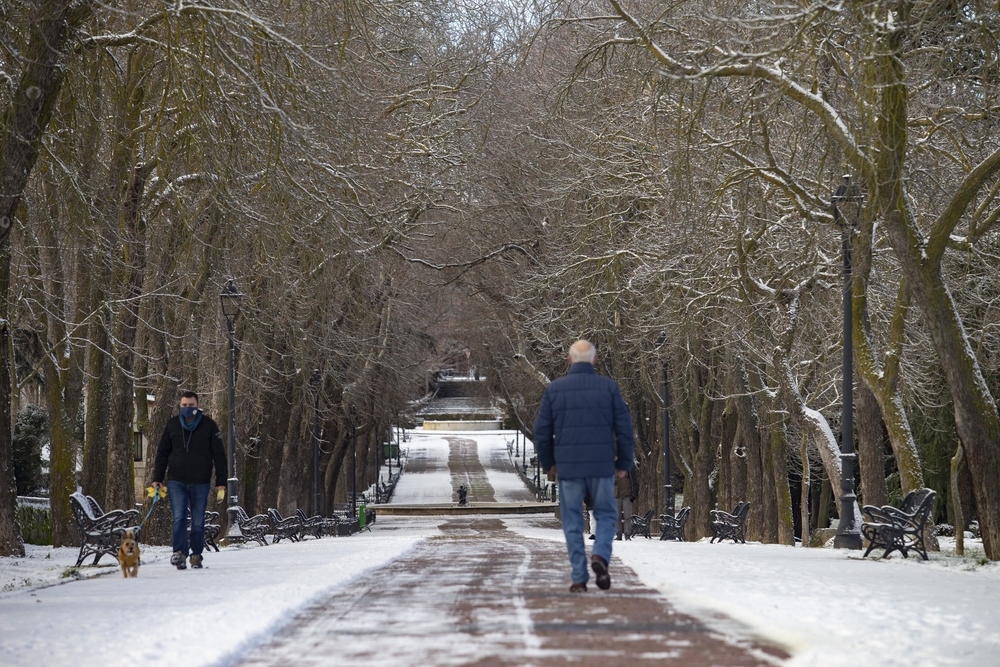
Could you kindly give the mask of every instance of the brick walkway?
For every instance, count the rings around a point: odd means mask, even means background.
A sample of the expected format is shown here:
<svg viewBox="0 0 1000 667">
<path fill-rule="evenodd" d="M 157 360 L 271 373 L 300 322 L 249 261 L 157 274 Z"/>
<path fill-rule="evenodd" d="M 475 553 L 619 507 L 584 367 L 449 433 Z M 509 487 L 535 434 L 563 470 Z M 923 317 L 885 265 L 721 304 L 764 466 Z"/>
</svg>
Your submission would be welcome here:
<svg viewBox="0 0 1000 667">
<path fill-rule="evenodd" d="M 468 501 L 472 503 L 496 502 L 493 486 L 488 481 L 486 472 L 480 461 L 478 454 L 478 443 L 472 439 L 449 436 L 445 438 L 449 444 L 449 453 L 448 466 L 451 473 L 451 480 L 454 497 L 457 501 L 459 485 L 465 484 L 469 492 Z"/>
<path fill-rule="evenodd" d="M 692 618 L 676 612 L 659 593 L 640 584 L 633 572 L 613 558 L 611 590 L 572 595 L 564 546 L 552 541 L 525 538 L 505 529 L 502 519 L 483 516 L 453 518 L 442 526 L 442 535 L 424 541 L 408 556 L 373 571 L 306 610 L 269 643 L 254 650 L 242 664 L 248 667 L 388 665 L 396 666 L 469 665 L 482 666 L 531 665 L 539 667 L 560 665 L 597 666 L 643 664 L 699 666 L 706 665 L 764 665 L 780 663 L 785 655 L 773 649 L 721 637 Z"/>
</svg>

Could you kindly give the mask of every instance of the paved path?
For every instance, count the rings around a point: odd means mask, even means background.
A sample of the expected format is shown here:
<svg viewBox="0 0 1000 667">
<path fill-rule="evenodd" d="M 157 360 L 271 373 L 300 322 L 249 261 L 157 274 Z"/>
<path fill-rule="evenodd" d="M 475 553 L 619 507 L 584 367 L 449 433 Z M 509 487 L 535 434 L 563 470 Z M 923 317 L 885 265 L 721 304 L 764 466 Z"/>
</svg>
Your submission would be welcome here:
<svg viewBox="0 0 1000 667">
<path fill-rule="evenodd" d="M 451 484 L 457 501 L 459 485 L 465 484 L 468 490 L 468 502 L 475 504 L 496 502 L 494 490 L 489 480 L 485 469 L 480 460 L 477 440 L 454 436 L 447 436 L 446 440 L 449 444 L 449 457 L 448 464 L 451 474 Z"/>
<path fill-rule="evenodd" d="M 385 665 L 429 667 L 440 665 L 508 666 L 597 666 L 642 664 L 699 666 L 706 665 L 756 666 L 779 662 L 779 652 L 721 637 L 694 619 L 676 612 L 660 593 L 642 585 L 632 571 L 613 558 L 611 591 L 599 591 L 593 583 L 587 594 L 571 594 L 568 561 L 563 543 L 526 537 L 506 529 L 503 518 L 485 515 L 471 515 L 442 519 L 441 535 L 421 542 L 413 552 L 367 574 L 305 610 L 267 644 L 248 655 L 244 667 Z M 410 458 L 399 488 L 407 502 L 441 502 L 439 496 L 451 493 L 454 500 L 459 484 L 467 485 L 472 504 L 488 504 L 497 500 L 533 500 L 510 466 L 501 438 L 487 439 L 464 433 L 414 437 Z M 376 530 L 403 528 L 410 517 L 387 517 L 378 522 Z M 553 517 L 530 520 L 540 527 L 559 528 Z"/>
<path fill-rule="evenodd" d="M 661 664 L 666 665 L 773 665 L 779 653 L 720 637 L 695 620 L 676 612 L 659 593 L 642 585 L 631 570 L 612 559 L 612 589 L 604 592 L 592 585 L 588 594 L 570 595 L 567 559 L 563 545 L 552 541 L 525 538 L 505 529 L 502 518 L 475 516 L 452 519 L 442 526 L 442 536 L 426 540 L 412 554 L 374 571 L 303 612 L 286 629 L 242 663 L 247 667 L 343 665 L 431 666 L 438 665 L 512 666 Z"/>
</svg>

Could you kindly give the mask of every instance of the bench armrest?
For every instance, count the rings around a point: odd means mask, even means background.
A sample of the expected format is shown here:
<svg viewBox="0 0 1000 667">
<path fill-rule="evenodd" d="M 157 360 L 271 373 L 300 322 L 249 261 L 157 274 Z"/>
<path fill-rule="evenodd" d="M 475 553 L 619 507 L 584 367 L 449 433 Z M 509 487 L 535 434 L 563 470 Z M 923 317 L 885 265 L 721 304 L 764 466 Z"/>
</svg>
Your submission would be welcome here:
<svg viewBox="0 0 1000 667">
<path fill-rule="evenodd" d="M 896 508 L 889 506 L 880 507 L 869 505 L 865 505 L 862 509 L 862 513 L 868 523 L 892 523 L 893 520 L 887 510 L 895 510 Z"/>
<path fill-rule="evenodd" d="M 237 521 L 241 528 L 248 527 L 253 528 L 269 526 L 270 522 L 267 516 L 259 514 L 252 517 L 241 518 Z"/>
<path fill-rule="evenodd" d="M 926 514 L 922 512 L 918 512 L 911 514 L 893 507 L 887 507 L 883 508 L 887 516 L 891 519 L 893 523 L 901 526 L 913 528 L 914 530 L 919 529 L 921 523 L 925 522 Z"/>
</svg>

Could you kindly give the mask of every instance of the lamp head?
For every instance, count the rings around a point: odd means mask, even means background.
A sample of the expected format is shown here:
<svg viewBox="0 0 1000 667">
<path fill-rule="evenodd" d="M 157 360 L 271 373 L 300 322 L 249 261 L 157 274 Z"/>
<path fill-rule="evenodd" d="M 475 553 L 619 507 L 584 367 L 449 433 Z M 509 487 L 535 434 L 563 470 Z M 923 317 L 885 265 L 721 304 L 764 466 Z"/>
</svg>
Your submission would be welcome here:
<svg viewBox="0 0 1000 667">
<path fill-rule="evenodd" d="M 865 200 L 865 191 L 857 185 L 851 183 L 851 174 L 844 174 L 842 183 L 835 192 L 832 198 L 834 221 L 841 226 L 858 227 Z"/>
<path fill-rule="evenodd" d="M 233 279 L 229 279 L 220 296 L 223 313 L 230 325 L 232 325 L 240 311 L 240 301 L 243 296 L 235 286 Z"/>
</svg>

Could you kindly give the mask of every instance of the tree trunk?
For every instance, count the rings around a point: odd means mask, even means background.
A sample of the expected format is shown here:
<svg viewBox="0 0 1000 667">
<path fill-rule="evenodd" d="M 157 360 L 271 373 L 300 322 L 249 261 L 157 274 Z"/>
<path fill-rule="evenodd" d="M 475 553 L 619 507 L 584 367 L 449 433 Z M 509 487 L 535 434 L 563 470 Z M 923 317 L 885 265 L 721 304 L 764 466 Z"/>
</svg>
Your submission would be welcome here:
<svg viewBox="0 0 1000 667">
<path fill-rule="evenodd" d="M 112 386 L 107 498 L 110 507 L 126 509 L 135 503 L 133 442 L 135 403 L 134 370 L 139 304 L 146 267 L 145 247 L 146 243 L 145 223 L 140 211 L 141 199 L 147 178 L 155 163 L 149 162 L 135 167 L 122 209 L 123 225 L 126 240 L 123 246 L 122 269 L 118 282 L 122 283 L 122 306 L 115 327 L 115 361 Z"/>
<path fill-rule="evenodd" d="M 12 426 L 9 412 L 11 401 L 12 387 L 10 374 L 12 342 L 8 315 L 9 311 L 8 301 L 9 297 L 11 248 L 9 244 L 0 245 L 0 406 L 5 406 L 9 414 L 4 415 L 0 407 L 0 556 L 14 556 L 23 557 L 25 553 L 22 536 L 17 517 L 16 504 L 17 491 L 14 474 L 12 436 Z"/>
<path fill-rule="evenodd" d="M 337 414 L 336 419 L 330 419 L 324 427 L 324 432 L 329 434 L 329 446 L 332 450 L 324 472 L 324 488 L 325 514 L 330 515 L 334 512 L 335 504 L 342 493 L 338 483 L 341 478 L 341 473 L 347 450 L 349 434 L 343 414 Z"/>
<path fill-rule="evenodd" d="M 780 375 L 782 396 L 789 414 L 796 427 L 809 433 L 817 447 L 828 479 L 840 481 L 842 474 L 841 453 L 839 445 L 825 416 L 820 412 L 807 406 L 801 394 L 793 373 L 787 353 L 778 348 L 774 351 L 774 361 L 776 370 Z M 856 525 L 860 527 L 863 521 L 858 503 L 855 501 L 853 509 L 855 515 Z"/>
<path fill-rule="evenodd" d="M 75 473 L 76 451 L 74 436 L 73 420 L 62 389 L 66 380 L 60 378 L 60 369 L 52 362 L 47 363 L 46 384 L 49 404 L 50 468 L 50 499 L 53 546 L 78 546 L 79 538 L 70 506 L 69 496 L 75 491 L 76 483 Z M 69 373 L 71 369 L 65 369 L 62 373 Z"/>
<path fill-rule="evenodd" d="M 733 467 L 737 416 L 731 399 L 726 402 L 722 417 L 721 438 L 716 457 L 718 462 L 719 473 L 716 487 L 719 507 L 732 507 L 735 503 L 736 494 L 734 492 Z"/>
<path fill-rule="evenodd" d="M 962 509 L 961 495 L 959 491 L 959 478 L 963 460 L 963 449 L 960 444 L 950 463 L 950 488 L 952 517 L 955 539 L 955 553 L 959 556 L 964 556 L 964 540 L 965 522 Z"/>
<path fill-rule="evenodd" d="M 77 443 L 75 437 L 75 424 L 80 406 L 83 379 L 82 358 L 84 348 L 74 346 L 74 342 L 68 334 L 70 323 L 53 314 L 69 311 L 64 264 L 59 239 L 55 232 L 54 222 L 57 211 L 53 209 L 39 216 L 39 233 L 46 246 L 41 254 L 49 276 L 48 309 L 54 316 L 44 316 L 45 333 L 35 332 L 32 338 L 36 356 L 41 359 L 49 418 L 50 450 L 50 504 L 54 547 L 77 544 L 78 536 L 68 497 L 76 490 Z M 83 320 L 83 299 L 78 299 L 75 318 L 78 322 Z"/>
<path fill-rule="evenodd" d="M 810 547 L 810 511 L 811 499 L 810 486 L 811 482 L 810 475 L 810 465 L 808 453 L 808 447 L 809 439 L 806 433 L 802 431 L 799 455 L 802 471 L 801 475 L 800 490 L 800 542 L 803 547 Z"/>
<path fill-rule="evenodd" d="M 764 535 L 763 500 L 762 446 L 759 418 L 750 390 L 749 377 L 744 359 L 740 356 L 737 361 L 738 365 L 733 375 L 735 391 L 734 399 L 738 415 L 738 427 L 741 441 L 745 450 L 746 470 L 746 495 L 740 500 L 749 500 L 751 504 L 747 519 L 746 530 L 747 539 L 761 541 Z"/>
<path fill-rule="evenodd" d="M 972 477 L 985 553 L 990 560 L 1000 560 L 1000 484 L 995 483 L 1000 467 L 1000 415 L 971 347 L 954 301 L 941 273 L 941 257 L 944 251 L 944 241 L 932 238 L 936 245 L 929 247 L 910 209 L 905 189 L 903 168 L 907 145 L 908 91 L 905 69 L 899 56 L 905 35 L 902 27 L 888 32 L 881 43 L 882 51 L 878 58 L 885 82 L 881 87 L 881 111 L 878 125 L 880 144 L 877 167 L 878 201 L 886 232 L 930 335 L 953 399 L 956 427 Z"/>
<path fill-rule="evenodd" d="M 287 516 L 296 509 L 297 497 L 297 487 L 302 475 L 299 457 L 301 446 L 299 434 L 299 428 L 303 413 L 303 394 L 300 380 L 297 376 L 292 379 L 291 413 L 285 433 L 283 442 L 277 492 L 277 509 L 283 516 Z"/>
<path fill-rule="evenodd" d="M 110 337 L 108 333 L 108 324 L 105 318 L 104 295 L 100 294 L 99 301 L 93 300 L 100 312 L 92 321 L 89 327 L 87 358 L 88 379 L 86 396 L 85 435 L 81 476 L 81 483 L 84 493 L 97 499 L 103 506 L 106 501 L 109 427 L 110 414 L 111 374 Z M 104 289 L 104 285 L 96 286 L 101 280 L 95 280 L 95 291 Z"/>
<path fill-rule="evenodd" d="M 280 388 L 285 392 L 280 394 L 276 392 L 265 394 L 265 402 L 270 398 L 272 404 L 263 425 L 261 433 L 261 457 L 258 463 L 257 512 L 261 513 L 270 508 L 278 508 L 280 477 L 283 466 L 283 451 L 288 432 L 294 394 L 290 381 L 286 381 Z"/>
<path fill-rule="evenodd" d="M 889 503 L 885 471 L 882 413 L 874 394 L 865 382 L 859 382 L 856 387 L 855 397 L 856 403 L 856 421 L 858 428 L 858 456 L 861 479 L 861 503 L 880 507 Z"/>
<path fill-rule="evenodd" d="M 61 66 L 64 45 L 68 29 L 67 22 L 71 0 L 42 0 L 30 29 L 27 50 L 20 57 L 26 68 L 12 97 L 11 107 L 6 110 L 4 126 L 7 130 L 0 141 L 0 235 L 0 248 L 8 244 L 10 231 L 22 194 L 37 159 L 41 138 L 47 128 L 65 76 L 65 67 Z"/>
<path fill-rule="evenodd" d="M 711 431 L 715 401 L 708 397 L 709 390 L 707 386 L 711 381 L 703 384 L 700 380 L 701 371 L 694 370 L 692 374 L 692 391 L 697 392 L 697 398 L 694 404 L 699 408 L 696 414 L 698 418 L 698 429 L 695 435 L 696 452 L 694 458 L 693 473 L 690 485 L 685 484 L 685 497 L 692 509 L 689 522 L 693 519 L 695 541 L 710 534 L 710 517 L 709 512 L 713 505 L 709 479 L 715 464 L 716 447 L 712 444 Z M 729 512 L 733 508 L 724 508 Z"/>
<path fill-rule="evenodd" d="M 775 467 L 774 455 L 777 448 L 775 439 L 784 436 L 777 433 L 776 417 L 773 413 L 768 417 L 771 422 L 769 428 L 762 441 L 762 488 L 761 505 L 763 522 L 762 529 L 761 541 L 765 543 L 777 543 L 779 528 L 778 524 L 777 491 L 778 486 L 774 475 Z"/>
<path fill-rule="evenodd" d="M 794 527 L 791 494 L 788 478 L 787 461 L 789 449 L 784 421 L 776 415 L 775 423 L 772 429 L 771 444 L 772 476 L 775 492 L 774 498 L 775 502 L 774 513 L 776 524 L 775 541 L 780 544 L 794 545 Z"/>
<path fill-rule="evenodd" d="M 11 106 L 5 110 L 3 126 L 6 130 L 0 140 L 0 291 L 0 307 L 3 317 L 0 327 L 0 385 L 0 470 L 0 555 L 23 555 L 23 544 L 16 516 L 16 489 L 13 485 L 13 460 L 11 420 L 12 389 L 11 384 L 11 334 L 8 321 L 9 309 L 10 267 L 9 236 L 22 195 L 37 159 L 41 138 L 46 130 L 64 79 L 65 69 L 61 64 L 66 34 L 70 0 L 47 0 L 40 3 L 29 31 L 28 45 L 20 59 L 26 66 L 11 99 Z M 57 545 L 67 544 L 66 513 L 69 509 L 68 496 L 63 500 L 61 489 L 53 499 L 52 517 L 53 535 Z M 65 482 L 65 469 L 62 461 L 51 470 L 57 482 Z M 65 507 L 58 504 L 65 499 Z"/>
</svg>

